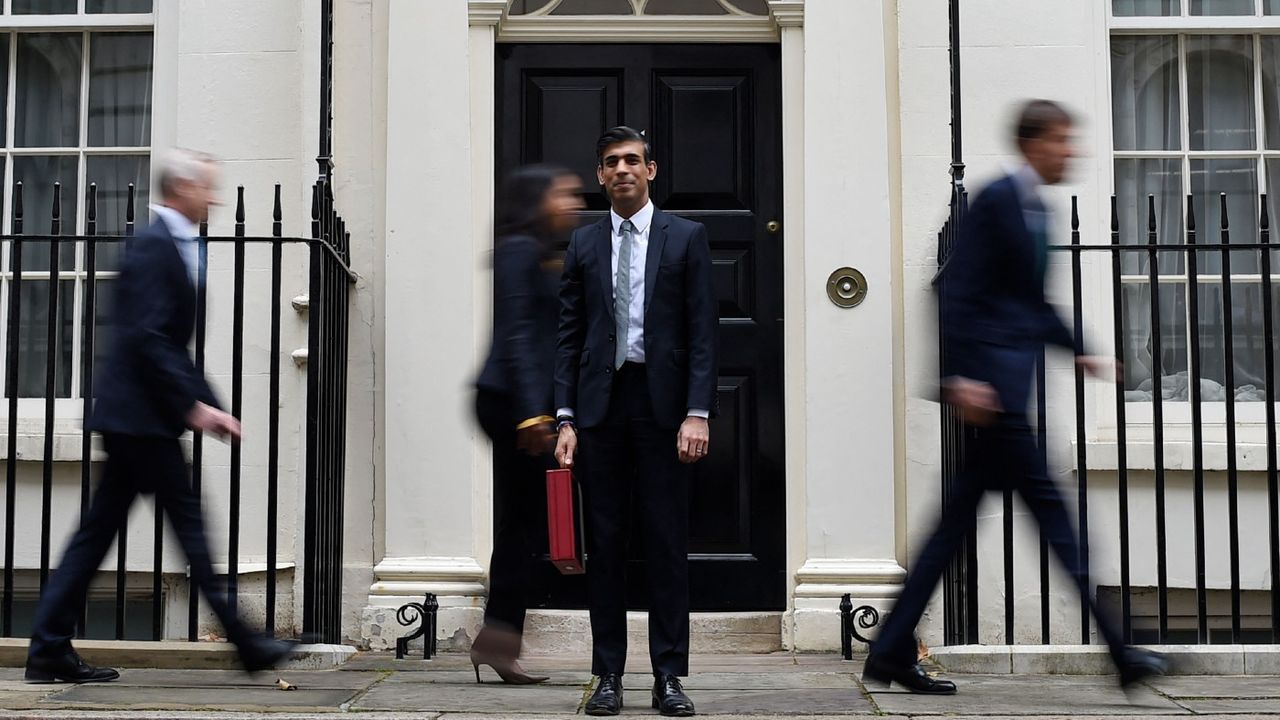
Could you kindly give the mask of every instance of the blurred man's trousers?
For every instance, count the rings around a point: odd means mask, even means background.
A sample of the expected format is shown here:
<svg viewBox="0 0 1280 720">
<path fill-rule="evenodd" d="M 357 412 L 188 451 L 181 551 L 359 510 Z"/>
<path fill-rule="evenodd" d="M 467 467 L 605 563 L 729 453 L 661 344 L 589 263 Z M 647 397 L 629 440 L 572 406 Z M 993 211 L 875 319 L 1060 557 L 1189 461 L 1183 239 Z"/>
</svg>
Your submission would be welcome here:
<svg viewBox="0 0 1280 720">
<path fill-rule="evenodd" d="M 1030 510 L 1049 546 L 1089 603 L 1099 629 L 1113 657 L 1118 660 L 1125 646 L 1120 632 L 1109 619 L 1098 615 L 1083 568 L 1077 536 L 1059 489 L 1047 476 L 1047 469 L 1026 416 L 1004 415 L 993 425 L 986 428 L 965 427 L 965 464 L 950 502 L 944 509 L 938 525 L 914 563 L 910 566 L 907 581 L 872 650 L 878 657 L 900 666 L 910 666 L 918 660 L 914 631 L 939 580 L 965 537 L 975 525 L 977 507 L 986 491 L 1014 490 Z"/>
</svg>

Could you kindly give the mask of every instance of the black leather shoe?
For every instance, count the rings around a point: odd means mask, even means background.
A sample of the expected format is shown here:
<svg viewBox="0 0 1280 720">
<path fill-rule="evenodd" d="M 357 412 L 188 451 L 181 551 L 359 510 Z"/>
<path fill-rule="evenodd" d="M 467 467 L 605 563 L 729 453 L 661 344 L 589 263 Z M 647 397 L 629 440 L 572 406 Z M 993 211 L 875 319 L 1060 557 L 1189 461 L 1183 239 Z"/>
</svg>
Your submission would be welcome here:
<svg viewBox="0 0 1280 720">
<path fill-rule="evenodd" d="M 296 642 L 279 640 L 264 636 L 256 636 L 250 639 L 238 644 L 240 659 L 246 671 L 252 673 L 271 669 L 291 655 L 297 646 Z"/>
<path fill-rule="evenodd" d="M 613 716 L 618 715 L 623 705 L 623 688 L 621 675 L 616 673 L 607 673 L 600 676 L 599 683 L 595 691 L 585 706 L 585 714 L 593 716 Z"/>
<path fill-rule="evenodd" d="M 874 655 L 869 655 L 864 666 L 863 683 L 885 686 L 895 682 L 914 693 L 938 695 L 950 695 L 957 693 L 957 687 L 952 681 L 933 679 L 918 663 L 905 666 L 886 661 Z"/>
<path fill-rule="evenodd" d="M 57 682 L 82 683 L 114 681 L 119 678 L 119 672 L 112 668 L 90 666 L 76 652 L 72 651 L 65 655 L 51 658 L 47 657 L 29 656 L 26 664 L 25 681 L 32 683 L 53 683 Z"/>
<path fill-rule="evenodd" d="M 676 717 L 687 717 L 695 715 L 694 705 L 684 692 L 678 677 L 674 675 L 665 674 L 656 676 L 652 694 L 652 708 L 659 710 L 660 715 Z"/>
<path fill-rule="evenodd" d="M 1131 647 L 1126 649 L 1118 668 L 1122 687 L 1128 687 L 1149 677 L 1157 675 L 1165 675 L 1169 670 L 1170 664 L 1168 659 L 1161 654 L 1146 650 Z"/>
</svg>

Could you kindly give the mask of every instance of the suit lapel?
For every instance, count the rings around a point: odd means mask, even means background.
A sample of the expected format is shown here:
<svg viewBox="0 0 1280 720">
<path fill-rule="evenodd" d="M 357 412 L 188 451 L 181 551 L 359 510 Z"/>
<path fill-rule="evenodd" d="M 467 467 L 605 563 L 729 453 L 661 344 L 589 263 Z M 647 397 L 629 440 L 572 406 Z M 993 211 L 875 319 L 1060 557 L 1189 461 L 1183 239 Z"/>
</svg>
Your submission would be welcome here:
<svg viewBox="0 0 1280 720">
<path fill-rule="evenodd" d="M 644 307 L 646 314 L 651 303 L 657 278 L 664 247 L 667 237 L 666 229 L 668 222 L 667 215 L 655 208 L 651 221 L 646 259 L 644 288 L 645 292 Z"/>
<path fill-rule="evenodd" d="M 613 273 L 612 268 L 612 232 L 610 216 L 607 216 L 595 225 L 594 245 L 596 254 L 597 273 L 602 286 L 603 294 L 609 305 L 609 318 L 614 317 Z"/>
</svg>

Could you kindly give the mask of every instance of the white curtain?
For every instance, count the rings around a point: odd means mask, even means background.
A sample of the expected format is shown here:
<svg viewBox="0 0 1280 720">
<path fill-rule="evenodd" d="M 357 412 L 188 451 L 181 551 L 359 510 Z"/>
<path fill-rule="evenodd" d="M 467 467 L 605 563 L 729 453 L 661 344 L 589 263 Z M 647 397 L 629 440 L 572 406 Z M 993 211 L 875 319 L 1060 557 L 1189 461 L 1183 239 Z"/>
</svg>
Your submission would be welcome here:
<svg viewBox="0 0 1280 720">
<path fill-rule="evenodd" d="M 1198 244 L 1221 243 L 1220 195 L 1226 192 L 1231 243 L 1257 242 L 1259 185 L 1256 159 L 1190 159 L 1187 179 L 1180 151 L 1258 151 L 1254 93 L 1253 39 L 1249 36 L 1193 36 L 1186 39 L 1187 134 L 1190 148 L 1182 148 L 1177 41 L 1173 36 L 1118 36 L 1112 40 L 1113 112 L 1116 151 L 1169 151 L 1168 158 L 1116 159 L 1115 173 L 1122 243 L 1146 244 L 1149 237 L 1149 196 L 1154 196 L 1157 240 L 1161 245 L 1186 243 L 1185 196 L 1189 191 L 1196 221 Z M 1152 329 L 1150 284 L 1130 283 L 1124 289 L 1126 385 L 1131 400 L 1148 400 L 1158 390 L 1167 400 L 1189 399 L 1190 318 L 1186 282 L 1166 282 L 1159 285 L 1160 350 L 1157 354 Z M 1224 400 L 1227 395 L 1224 307 L 1221 252 L 1207 251 L 1197 253 L 1199 331 L 1202 397 L 1207 400 Z M 1264 400 L 1262 298 L 1259 285 L 1240 280 L 1232 286 L 1232 392 L 1238 401 Z M 1258 273 L 1261 261 L 1257 251 L 1232 252 L 1231 275 Z M 1157 260 L 1158 275 L 1181 275 L 1187 271 L 1184 253 L 1160 253 Z M 1124 274 L 1147 276 L 1151 270 L 1149 253 L 1127 253 L 1123 265 Z M 1157 367 L 1163 379 L 1157 390 L 1152 381 Z M 1214 12 L 1227 12 L 1227 5 L 1217 5 Z"/>
</svg>

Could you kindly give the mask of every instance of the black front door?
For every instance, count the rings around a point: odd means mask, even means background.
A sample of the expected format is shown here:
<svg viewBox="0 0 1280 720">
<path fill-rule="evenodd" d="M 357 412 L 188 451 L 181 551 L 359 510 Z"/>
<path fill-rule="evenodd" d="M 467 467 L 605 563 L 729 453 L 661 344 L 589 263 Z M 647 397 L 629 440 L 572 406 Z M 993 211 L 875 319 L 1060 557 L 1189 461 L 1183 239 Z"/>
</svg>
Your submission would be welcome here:
<svg viewBox="0 0 1280 720">
<path fill-rule="evenodd" d="M 499 176 L 524 163 L 554 162 L 578 171 L 589 189 L 587 223 L 607 212 L 608 203 L 595 178 L 595 140 L 604 129 L 624 123 L 646 132 L 653 144 L 658 173 L 652 192 L 655 206 L 707 225 L 720 311 L 720 416 L 711 422 L 711 457 L 698 464 L 691 488 L 691 599 L 694 610 L 781 610 L 785 603 L 785 517 L 782 336 L 781 140 L 779 54 L 777 45 L 500 45 L 498 46 L 497 160 Z M 585 579 L 559 576 L 549 562 L 540 565 L 531 603 L 543 607 L 586 607 Z M 645 607 L 642 529 L 633 521 L 628 595 L 633 608 Z"/>
</svg>

